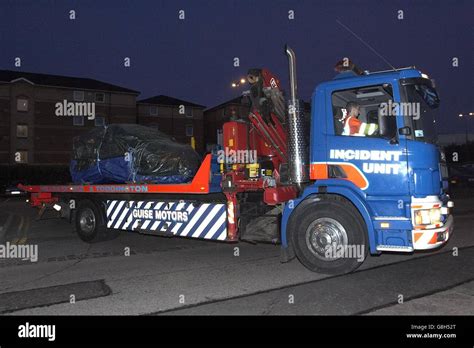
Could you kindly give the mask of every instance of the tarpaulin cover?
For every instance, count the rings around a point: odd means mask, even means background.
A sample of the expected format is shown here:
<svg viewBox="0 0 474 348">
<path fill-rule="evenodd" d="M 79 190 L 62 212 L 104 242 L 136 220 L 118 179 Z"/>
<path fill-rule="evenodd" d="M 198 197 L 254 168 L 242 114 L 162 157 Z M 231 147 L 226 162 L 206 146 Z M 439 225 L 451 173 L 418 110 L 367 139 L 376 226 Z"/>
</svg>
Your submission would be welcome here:
<svg viewBox="0 0 474 348">
<path fill-rule="evenodd" d="M 71 176 L 74 183 L 89 183 L 93 184 L 134 182 L 139 183 L 182 183 L 191 181 L 200 165 L 200 157 L 191 146 L 175 142 L 170 137 L 155 129 L 135 124 L 113 124 L 106 127 L 96 128 L 80 136 L 75 137 L 73 143 L 73 152 L 70 167 Z"/>
</svg>

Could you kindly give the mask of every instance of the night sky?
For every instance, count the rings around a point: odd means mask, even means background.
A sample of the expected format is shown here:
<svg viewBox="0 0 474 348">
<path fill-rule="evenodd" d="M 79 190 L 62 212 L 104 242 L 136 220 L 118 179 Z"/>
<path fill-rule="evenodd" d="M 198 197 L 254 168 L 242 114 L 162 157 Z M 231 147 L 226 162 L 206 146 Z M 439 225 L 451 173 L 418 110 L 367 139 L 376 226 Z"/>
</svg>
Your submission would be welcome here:
<svg viewBox="0 0 474 348">
<path fill-rule="evenodd" d="M 184 99 L 211 107 L 239 95 L 243 89 L 231 89 L 230 82 L 244 76 L 249 67 L 266 67 L 279 76 L 287 90 L 287 60 L 282 50 L 286 42 L 297 52 L 299 97 L 308 101 L 317 83 L 333 78 L 335 63 L 343 57 L 349 57 L 361 68 L 374 71 L 388 69 L 384 62 L 337 23 L 338 19 L 352 29 L 396 67 L 414 65 L 435 79 L 441 99 L 438 128 L 438 133 L 465 132 L 465 123 L 457 115 L 474 111 L 472 99 L 473 83 L 473 27 L 474 1 L 439 1 L 417 0 L 395 1 L 272 1 L 268 0 L 176 1 L 115 0 L 111 1 L 48 1 L 42 0 L 12 1 L 0 0 L 0 69 L 4 69 L 94 78 L 140 91 L 139 99 L 162 94 Z M 22 68 L 14 68 L 14 57 L 22 57 Z M 123 57 L 131 57 L 131 68 L 124 68 Z M 185 10 L 185 21 L 177 19 L 179 9 Z M 452 67 L 452 57 L 459 57 L 459 68 Z M 76 10 L 76 20 L 69 20 L 69 10 Z M 295 20 L 288 20 L 288 10 L 295 10 Z M 233 57 L 240 58 L 240 68 L 233 67 Z M 397 19 L 397 10 L 404 10 L 404 20 Z M 470 131 L 474 133 L 474 116 L 470 121 Z"/>
</svg>

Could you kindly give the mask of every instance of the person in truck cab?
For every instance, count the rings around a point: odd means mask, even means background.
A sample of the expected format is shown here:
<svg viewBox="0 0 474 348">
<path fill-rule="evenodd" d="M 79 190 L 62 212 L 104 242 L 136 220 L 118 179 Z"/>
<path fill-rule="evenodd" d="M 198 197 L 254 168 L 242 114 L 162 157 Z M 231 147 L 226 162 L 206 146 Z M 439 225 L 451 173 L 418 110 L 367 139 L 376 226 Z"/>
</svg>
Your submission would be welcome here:
<svg viewBox="0 0 474 348">
<path fill-rule="evenodd" d="M 378 125 L 373 123 L 367 124 L 358 119 L 360 112 L 360 105 L 355 102 L 348 102 L 346 106 L 346 114 L 342 120 L 343 126 L 343 130 L 342 135 L 351 136 L 361 136 L 372 135 L 378 130 Z"/>
</svg>

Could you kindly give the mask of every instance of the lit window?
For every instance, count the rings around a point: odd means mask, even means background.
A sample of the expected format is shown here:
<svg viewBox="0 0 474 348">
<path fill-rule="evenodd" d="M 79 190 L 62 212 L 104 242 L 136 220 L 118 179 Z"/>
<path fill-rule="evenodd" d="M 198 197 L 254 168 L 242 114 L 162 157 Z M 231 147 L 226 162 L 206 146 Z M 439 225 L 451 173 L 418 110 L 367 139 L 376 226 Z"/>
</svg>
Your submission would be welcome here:
<svg viewBox="0 0 474 348">
<path fill-rule="evenodd" d="M 84 124 L 84 117 L 82 116 L 74 116 L 73 119 L 73 125 L 76 126 L 83 126 Z"/>
<path fill-rule="evenodd" d="M 17 111 L 27 112 L 28 110 L 28 100 L 23 98 L 18 98 L 17 101 Z"/>
<path fill-rule="evenodd" d="M 84 101 L 84 92 L 82 91 L 74 91 L 73 96 L 74 101 Z"/>
<path fill-rule="evenodd" d="M 95 125 L 96 126 L 101 127 L 105 126 L 105 117 L 101 116 L 96 116 L 94 121 Z"/>
<path fill-rule="evenodd" d="M 28 136 L 28 126 L 23 124 L 17 124 L 16 133 L 18 138 L 27 138 Z"/>
<path fill-rule="evenodd" d="M 193 136 L 193 125 L 186 125 L 186 136 L 190 137 Z"/>
<path fill-rule="evenodd" d="M 100 103 L 104 103 L 105 101 L 105 94 L 103 93 L 96 93 L 95 96 L 95 101 Z"/>
<path fill-rule="evenodd" d="M 15 157 L 14 159 L 16 163 L 28 163 L 28 152 L 23 150 L 19 150 L 21 151 L 16 151 L 14 155 Z"/>
<path fill-rule="evenodd" d="M 158 114 L 158 107 L 156 106 L 150 106 L 149 113 L 149 114 L 153 116 L 157 116 Z"/>
</svg>

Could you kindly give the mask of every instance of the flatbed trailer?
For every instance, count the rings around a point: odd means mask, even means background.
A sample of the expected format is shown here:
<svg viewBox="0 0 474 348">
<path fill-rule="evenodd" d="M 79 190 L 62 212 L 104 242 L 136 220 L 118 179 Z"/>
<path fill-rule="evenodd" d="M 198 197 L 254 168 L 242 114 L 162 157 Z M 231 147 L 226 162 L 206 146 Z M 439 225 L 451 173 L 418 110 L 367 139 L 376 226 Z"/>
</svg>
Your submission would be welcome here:
<svg viewBox="0 0 474 348">
<path fill-rule="evenodd" d="M 212 182 L 211 163 L 212 154 L 207 154 L 193 179 L 190 183 L 178 184 L 131 184 L 69 185 L 18 185 L 20 189 L 30 193 L 30 205 L 40 208 L 40 216 L 49 207 L 61 212 L 62 216 L 74 222 L 80 237 L 86 241 L 103 240 L 105 230 L 114 229 L 169 236 L 173 235 L 185 237 L 232 241 L 237 240 L 237 235 L 227 233 L 233 230 L 227 226 L 233 222 L 227 218 L 234 214 L 228 210 L 233 206 L 227 203 L 219 186 Z"/>
</svg>

